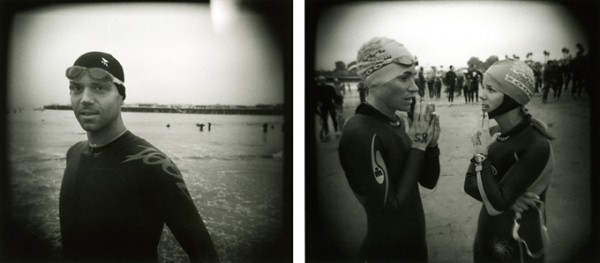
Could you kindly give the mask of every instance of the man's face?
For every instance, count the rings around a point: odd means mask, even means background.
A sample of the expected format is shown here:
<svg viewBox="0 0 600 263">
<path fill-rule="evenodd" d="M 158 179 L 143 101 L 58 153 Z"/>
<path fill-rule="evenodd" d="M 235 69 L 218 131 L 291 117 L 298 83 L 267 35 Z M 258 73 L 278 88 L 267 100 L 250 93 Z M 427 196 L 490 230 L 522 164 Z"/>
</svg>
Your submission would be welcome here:
<svg viewBox="0 0 600 263">
<path fill-rule="evenodd" d="M 482 110 L 489 113 L 489 112 L 494 110 L 499 107 L 499 106 L 502 102 L 504 97 L 503 93 L 498 91 L 491 86 L 485 84 L 480 92 L 480 97 L 482 105 Z"/>
<path fill-rule="evenodd" d="M 80 78 L 70 80 L 70 96 L 72 108 L 77 119 L 83 129 L 88 132 L 100 132 L 109 128 L 114 125 L 120 116 L 121 106 L 123 100 L 118 92 L 115 84 L 109 81 L 98 80 L 91 78 L 87 72 L 84 72 Z"/>
<path fill-rule="evenodd" d="M 416 70 L 414 66 L 411 66 L 399 75 L 388 82 L 377 88 L 378 90 L 377 95 L 378 99 L 384 103 L 390 109 L 408 112 L 412 103 L 412 99 L 416 95 L 418 88 L 414 80 L 416 74 Z"/>
</svg>

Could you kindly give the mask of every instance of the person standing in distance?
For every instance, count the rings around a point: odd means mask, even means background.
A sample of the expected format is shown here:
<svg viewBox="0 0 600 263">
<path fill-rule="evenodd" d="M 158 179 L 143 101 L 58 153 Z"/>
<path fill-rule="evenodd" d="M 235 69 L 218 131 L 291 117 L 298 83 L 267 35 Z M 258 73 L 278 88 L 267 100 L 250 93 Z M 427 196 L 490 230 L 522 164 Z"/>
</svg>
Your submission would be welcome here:
<svg viewBox="0 0 600 263">
<path fill-rule="evenodd" d="M 454 68 L 451 64 L 450 69 L 446 74 L 445 77 L 446 84 L 448 87 L 448 100 L 451 106 L 453 102 L 456 84 L 457 79 L 457 75 L 454 71 Z"/>
<path fill-rule="evenodd" d="M 479 88 L 480 84 L 482 85 L 483 74 L 476 68 L 475 64 L 471 64 L 467 77 L 469 78 L 470 86 L 470 100 L 472 103 L 474 99 L 478 104 L 479 100 Z"/>
<path fill-rule="evenodd" d="M 340 161 L 350 186 L 365 210 L 368 222 L 367 231 L 359 252 L 359 258 L 362 262 L 395 261 L 426 262 L 428 257 L 425 236 L 425 219 L 418 184 L 430 189 L 436 186 L 440 173 L 438 140 L 440 133 L 439 118 L 434 112 L 433 103 L 424 110 L 423 103 L 414 108 L 412 123 L 408 117 L 397 115 L 396 111 L 409 112 L 418 90 L 415 80 L 417 73 L 415 67 L 418 64 L 413 55 L 401 44 L 394 40 L 386 38 L 374 38 L 364 44 L 358 52 L 357 61 L 359 75 L 369 90 L 366 102 L 359 105 L 355 114 L 348 121 L 344 127 L 339 145 L 339 153 Z"/>
<path fill-rule="evenodd" d="M 112 55 L 101 52 L 90 52 L 80 56 L 65 72 L 70 82 L 70 97 L 73 111 L 78 122 L 87 134 L 87 140 L 74 144 L 67 152 L 66 166 L 60 192 L 59 210 L 64 261 L 157 261 L 157 247 L 165 222 L 192 262 L 215 262 L 219 260 L 210 236 L 193 202 L 179 169 L 167 156 L 151 144 L 127 130 L 121 116 L 121 106 L 125 98 L 124 73 L 121 64 Z"/>
</svg>

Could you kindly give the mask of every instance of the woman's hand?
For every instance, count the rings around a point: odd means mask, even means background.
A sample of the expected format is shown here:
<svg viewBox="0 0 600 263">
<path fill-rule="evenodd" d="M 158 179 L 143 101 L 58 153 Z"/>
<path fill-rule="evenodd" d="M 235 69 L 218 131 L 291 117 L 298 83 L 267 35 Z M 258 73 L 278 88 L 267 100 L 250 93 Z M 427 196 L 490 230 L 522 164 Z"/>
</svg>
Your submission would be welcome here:
<svg viewBox="0 0 600 263">
<path fill-rule="evenodd" d="M 497 133 L 490 137 L 489 126 L 489 118 L 487 112 L 484 112 L 482 117 L 479 119 L 477 128 L 471 138 L 473 145 L 473 150 L 474 154 L 482 154 L 487 155 L 489 146 L 493 143 L 500 134 L 501 133 Z"/>
<path fill-rule="evenodd" d="M 424 151 L 427 146 L 432 140 L 434 136 L 434 122 L 427 121 L 426 115 L 423 111 L 423 102 L 418 105 L 419 110 L 415 109 L 413 113 L 413 120 L 411 124 L 407 118 L 403 118 L 405 130 L 412 142 L 411 147 Z M 429 119 L 433 118 L 430 115 Z"/>
<path fill-rule="evenodd" d="M 431 103 L 430 103 L 426 106 L 425 117 L 426 121 L 434 125 L 433 136 L 429 144 L 428 143 L 428 147 L 436 147 L 438 143 L 439 136 L 441 131 L 439 121 L 439 114 L 438 116 L 435 110 L 435 104 Z"/>
<path fill-rule="evenodd" d="M 534 193 L 530 192 L 525 192 L 523 195 L 519 196 L 513 205 L 512 205 L 510 209 L 515 212 L 522 213 L 532 208 L 537 206 L 537 204 L 541 202 L 540 197 Z"/>
</svg>

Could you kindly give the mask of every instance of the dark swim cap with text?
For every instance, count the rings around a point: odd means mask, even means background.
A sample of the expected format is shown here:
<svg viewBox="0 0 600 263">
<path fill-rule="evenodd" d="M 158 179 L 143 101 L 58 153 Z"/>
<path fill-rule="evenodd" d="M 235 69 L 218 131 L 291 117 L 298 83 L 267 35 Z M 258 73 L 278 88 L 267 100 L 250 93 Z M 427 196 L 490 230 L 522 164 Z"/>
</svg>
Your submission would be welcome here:
<svg viewBox="0 0 600 263">
<path fill-rule="evenodd" d="M 119 61 L 110 54 L 102 52 L 96 51 L 92 51 L 94 52 L 89 52 L 82 55 L 74 62 L 73 66 L 79 66 L 89 68 L 100 68 L 107 71 L 116 78 L 125 83 L 124 73 L 123 68 Z M 125 87 L 122 85 L 116 84 L 119 93 L 125 100 Z"/>
</svg>

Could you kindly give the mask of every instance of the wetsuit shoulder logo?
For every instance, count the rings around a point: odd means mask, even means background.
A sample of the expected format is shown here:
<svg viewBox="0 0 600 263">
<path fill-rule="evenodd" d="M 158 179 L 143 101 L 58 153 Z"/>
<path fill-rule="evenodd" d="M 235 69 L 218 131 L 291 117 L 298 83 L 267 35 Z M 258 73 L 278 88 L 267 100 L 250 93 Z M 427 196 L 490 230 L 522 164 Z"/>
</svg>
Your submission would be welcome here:
<svg viewBox="0 0 600 263">
<path fill-rule="evenodd" d="M 141 145 L 137 145 L 144 149 L 136 154 L 127 155 L 125 160 L 121 163 L 124 163 L 136 160 L 142 160 L 144 164 L 151 165 L 160 165 L 164 172 L 179 179 L 183 179 L 178 169 L 174 163 L 163 153 L 154 148 Z"/>
<path fill-rule="evenodd" d="M 387 173 L 385 163 L 380 151 L 379 150 L 375 148 L 375 143 L 376 135 L 374 135 L 372 139 L 371 150 L 371 165 L 372 171 L 376 181 L 378 184 L 382 184 L 385 182 L 386 174 Z"/>
</svg>

